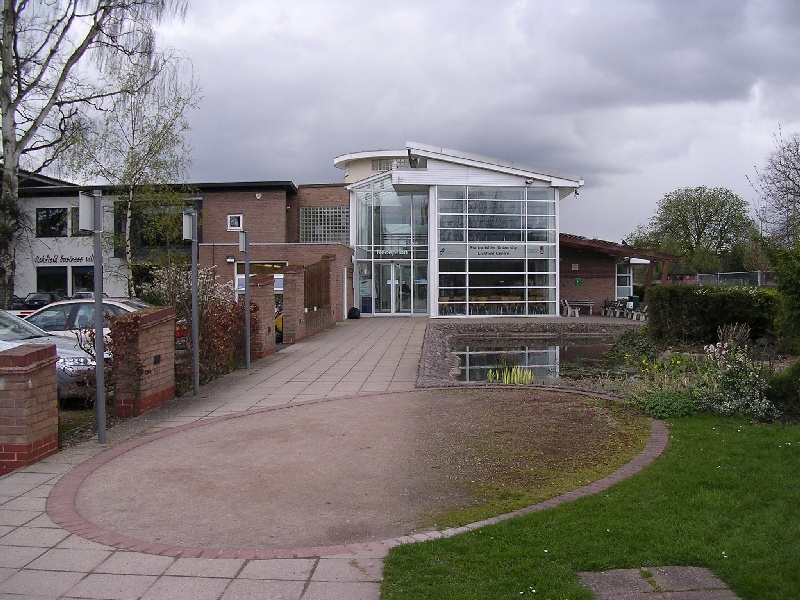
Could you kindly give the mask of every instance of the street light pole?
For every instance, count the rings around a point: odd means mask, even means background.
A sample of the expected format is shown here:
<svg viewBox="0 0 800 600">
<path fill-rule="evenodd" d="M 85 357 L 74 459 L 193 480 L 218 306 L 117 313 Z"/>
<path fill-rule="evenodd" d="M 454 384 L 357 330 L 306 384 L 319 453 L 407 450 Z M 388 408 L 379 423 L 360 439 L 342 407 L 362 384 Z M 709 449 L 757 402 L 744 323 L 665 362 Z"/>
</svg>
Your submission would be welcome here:
<svg viewBox="0 0 800 600">
<path fill-rule="evenodd" d="M 191 254 L 191 295 L 192 327 L 192 349 L 193 371 L 193 392 L 195 396 L 199 396 L 199 319 L 198 296 L 198 250 L 197 227 L 197 210 L 188 210 L 183 212 L 183 239 L 192 241 Z"/>
<path fill-rule="evenodd" d="M 97 423 L 98 441 L 101 445 L 106 443 L 106 410 L 104 364 L 104 331 L 102 237 L 103 230 L 102 213 L 102 190 L 93 190 L 93 228 L 94 255 L 93 259 L 94 295 L 94 339 L 96 391 L 95 404 Z"/>
<path fill-rule="evenodd" d="M 245 253 L 244 295 L 245 311 L 244 319 L 245 339 L 245 368 L 250 369 L 251 356 L 250 323 L 250 284 L 249 286 L 250 274 L 249 245 L 249 231 L 239 231 L 239 250 Z"/>
</svg>

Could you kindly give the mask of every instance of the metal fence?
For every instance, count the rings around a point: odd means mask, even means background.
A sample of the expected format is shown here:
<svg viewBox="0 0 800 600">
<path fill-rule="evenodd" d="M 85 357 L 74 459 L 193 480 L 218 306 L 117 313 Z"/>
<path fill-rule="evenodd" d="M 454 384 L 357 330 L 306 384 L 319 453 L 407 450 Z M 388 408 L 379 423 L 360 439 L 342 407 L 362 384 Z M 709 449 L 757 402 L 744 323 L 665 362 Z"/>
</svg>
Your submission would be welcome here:
<svg viewBox="0 0 800 600">
<path fill-rule="evenodd" d="M 688 283 L 695 283 L 709 285 L 757 286 L 760 287 L 771 287 L 776 285 L 775 273 L 771 271 L 753 271 L 751 272 L 733 272 L 710 274 L 697 274 L 697 281 L 685 282 Z"/>
</svg>

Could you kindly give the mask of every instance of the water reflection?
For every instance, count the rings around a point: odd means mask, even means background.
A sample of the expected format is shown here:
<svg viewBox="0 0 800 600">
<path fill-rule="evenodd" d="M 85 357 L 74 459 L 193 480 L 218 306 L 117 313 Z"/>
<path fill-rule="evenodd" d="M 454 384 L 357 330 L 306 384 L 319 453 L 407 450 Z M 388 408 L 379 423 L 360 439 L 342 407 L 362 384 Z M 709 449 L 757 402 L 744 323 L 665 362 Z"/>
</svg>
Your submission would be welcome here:
<svg viewBox="0 0 800 600">
<path fill-rule="evenodd" d="M 585 340 L 572 338 L 568 340 L 562 339 L 546 339 L 526 340 L 502 343 L 479 340 L 462 341 L 452 347 L 450 351 L 459 358 L 460 366 L 459 381 L 470 382 L 484 382 L 492 379 L 497 380 L 497 374 L 503 370 L 518 367 L 530 371 L 533 376 L 533 383 L 559 378 L 562 364 L 568 363 L 579 364 L 584 361 L 599 360 L 605 352 L 611 348 L 611 344 L 598 344 L 596 339 Z M 492 370 L 494 377 L 489 377 Z"/>
</svg>

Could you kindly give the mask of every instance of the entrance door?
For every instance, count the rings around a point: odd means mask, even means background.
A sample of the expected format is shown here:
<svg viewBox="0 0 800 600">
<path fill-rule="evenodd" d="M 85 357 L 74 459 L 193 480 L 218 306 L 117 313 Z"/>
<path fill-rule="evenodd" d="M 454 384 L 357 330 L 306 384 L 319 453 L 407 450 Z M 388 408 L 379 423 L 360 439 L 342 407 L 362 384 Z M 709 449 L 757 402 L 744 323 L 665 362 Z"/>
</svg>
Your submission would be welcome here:
<svg viewBox="0 0 800 600">
<path fill-rule="evenodd" d="M 411 314 L 412 298 L 412 288 L 411 265 L 408 261 L 400 262 L 392 261 L 390 262 L 375 262 L 374 280 L 376 297 L 375 306 L 375 313 L 382 314 Z"/>
</svg>

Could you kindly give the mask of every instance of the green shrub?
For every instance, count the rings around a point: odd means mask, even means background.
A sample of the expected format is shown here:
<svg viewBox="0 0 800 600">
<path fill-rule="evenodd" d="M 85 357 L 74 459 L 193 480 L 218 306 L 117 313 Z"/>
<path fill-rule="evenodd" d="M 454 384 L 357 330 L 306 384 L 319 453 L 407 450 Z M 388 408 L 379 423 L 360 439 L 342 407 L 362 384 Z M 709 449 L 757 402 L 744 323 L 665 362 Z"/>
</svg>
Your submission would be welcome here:
<svg viewBox="0 0 800 600">
<path fill-rule="evenodd" d="M 672 418 L 689 416 L 698 411 L 696 405 L 690 394 L 681 392 L 661 391 L 648 393 L 644 399 L 644 410 L 647 415 L 653 418 L 660 419 Z"/>
<path fill-rule="evenodd" d="M 776 327 L 783 342 L 790 348 L 796 351 L 800 351 L 800 244 L 792 249 L 772 249 L 770 257 L 777 274 L 777 283 L 781 300 L 779 313 L 776 322 Z"/>
<path fill-rule="evenodd" d="M 767 391 L 767 398 L 778 408 L 782 411 L 788 414 L 796 415 L 800 414 L 800 359 L 786 369 L 782 371 L 775 373 L 770 381 Z"/>
<path fill-rule="evenodd" d="M 733 323 L 747 324 L 750 328 L 752 338 L 757 339 L 771 331 L 780 305 L 779 293 L 774 289 L 751 287 L 676 285 L 660 285 L 648 289 L 649 322 L 650 334 L 657 340 L 673 343 L 709 343 L 715 341 L 719 327 Z"/>
<path fill-rule="evenodd" d="M 655 342 L 650 336 L 647 327 L 643 327 L 627 330 L 621 334 L 612 347 L 606 354 L 606 358 L 618 363 L 623 363 L 628 362 L 632 359 L 637 361 L 643 358 L 650 360 L 655 359 L 658 354 L 658 348 Z"/>
</svg>

